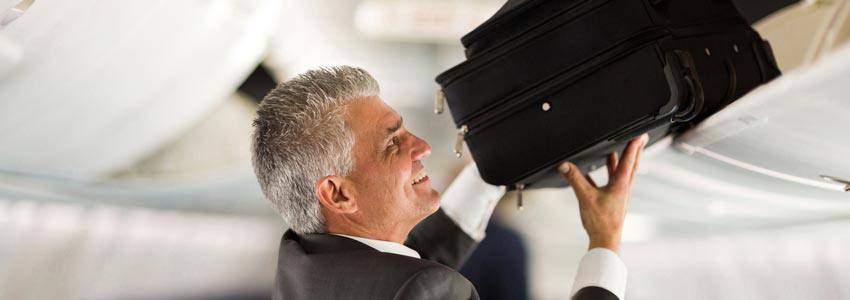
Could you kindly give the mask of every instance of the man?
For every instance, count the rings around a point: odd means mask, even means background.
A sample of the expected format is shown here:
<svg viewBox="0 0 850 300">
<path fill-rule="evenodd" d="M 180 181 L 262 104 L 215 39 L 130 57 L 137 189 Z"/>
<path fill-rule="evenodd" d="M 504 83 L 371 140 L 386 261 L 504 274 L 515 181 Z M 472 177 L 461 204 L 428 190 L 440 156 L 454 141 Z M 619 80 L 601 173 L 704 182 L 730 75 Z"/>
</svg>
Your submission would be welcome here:
<svg viewBox="0 0 850 300">
<path fill-rule="evenodd" d="M 428 144 L 405 129 L 401 117 L 380 99 L 378 83 L 364 70 L 345 66 L 309 71 L 279 85 L 266 96 L 258 110 L 253 139 L 253 162 L 258 180 L 265 195 L 290 225 L 281 242 L 273 299 L 479 299 L 475 288 L 455 270 L 483 237 L 486 224 L 503 189 L 485 184 L 478 176 L 474 165 L 468 166 L 442 196 L 433 190 L 421 160 L 429 155 L 431 150 Z M 617 256 L 628 194 L 646 136 L 630 141 L 621 161 L 613 153 L 608 159 L 609 184 L 599 189 L 571 163 L 560 165 L 560 170 L 573 187 L 579 199 L 582 222 L 590 238 L 590 250 L 582 260 L 574 287 L 574 299 L 623 299 L 626 268 Z"/>
</svg>

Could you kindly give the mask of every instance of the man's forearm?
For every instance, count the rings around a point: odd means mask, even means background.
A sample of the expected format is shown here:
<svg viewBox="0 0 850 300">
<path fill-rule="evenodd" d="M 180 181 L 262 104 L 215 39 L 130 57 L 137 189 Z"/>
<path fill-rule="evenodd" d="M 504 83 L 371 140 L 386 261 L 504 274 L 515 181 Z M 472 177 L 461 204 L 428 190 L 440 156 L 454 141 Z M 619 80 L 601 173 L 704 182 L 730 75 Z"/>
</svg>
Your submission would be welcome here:
<svg viewBox="0 0 850 300">
<path fill-rule="evenodd" d="M 442 195 L 441 200 L 441 207 L 446 214 L 465 232 L 472 238 L 479 242 L 484 239 L 486 227 L 496 205 L 505 193 L 505 188 L 488 184 L 481 179 L 474 162 L 464 168 Z"/>
<path fill-rule="evenodd" d="M 440 209 L 435 213 L 428 217 L 417 225 L 411 232 L 405 244 L 409 247 L 416 250 L 422 258 L 435 261 L 446 266 L 457 270 L 473 251 L 477 243 Z"/>
</svg>

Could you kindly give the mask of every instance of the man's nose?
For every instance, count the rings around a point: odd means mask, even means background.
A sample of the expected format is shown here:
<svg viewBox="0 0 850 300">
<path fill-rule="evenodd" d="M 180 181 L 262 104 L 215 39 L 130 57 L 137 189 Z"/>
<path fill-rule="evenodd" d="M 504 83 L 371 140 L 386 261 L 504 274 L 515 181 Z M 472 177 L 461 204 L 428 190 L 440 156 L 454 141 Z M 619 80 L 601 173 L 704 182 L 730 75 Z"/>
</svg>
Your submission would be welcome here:
<svg viewBox="0 0 850 300">
<path fill-rule="evenodd" d="M 412 134 L 413 139 L 412 156 L 414 160 L 420 160 L 430 155 L 431 153 L 431 146 L 424 140 Z"/>
</svg>

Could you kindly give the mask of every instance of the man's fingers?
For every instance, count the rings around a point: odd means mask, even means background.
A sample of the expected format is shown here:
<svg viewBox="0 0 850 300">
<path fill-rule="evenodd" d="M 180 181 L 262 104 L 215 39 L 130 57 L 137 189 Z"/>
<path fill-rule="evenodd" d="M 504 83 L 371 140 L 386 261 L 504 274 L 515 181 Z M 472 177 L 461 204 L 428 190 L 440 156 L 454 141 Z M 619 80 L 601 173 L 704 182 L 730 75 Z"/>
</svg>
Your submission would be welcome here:
<svg viewBox="0 0 850 300">
<path fill-rule="evenodd" d="M 638 154 L 648 140 L 648 135 L 644 134 L 639 137 L 632 139 L 628 144 L 618 165 L 613 182 L 615 185 L 622 184 L 628 184 L 634 170 L 635 164 L 637 162 Z"/>
<path fill-rule="evenodd" d="M 578 197 L 582 199 L 582 195 L 587 195 L 591 193 L 596 189 L 587 179 L 581 171 L 577 166 L 569 162 L 565 162 L 560 165 L 558 169 L 562 176 L 568 181 L 575 191 Z"/>
<path fill-rule="evenodd" d="M 590 183 L 592 187 L 597 188 L 598 188 L 598 186 L 589 174 L 585 174 L 584 176 L 586 180 Z"/>
<path fill-rule="evenodd" d="M 613 152 L 608 155 L 607 160 L 607 166 L 609 182 L 612 180 L 615 174 L 617 168 L 618 160 L 618 156 L 617 152 Z"/>
<path fill-rule="evenodd" d="M 640 160 L 641 154 L 645 146 L 645 143 L 638 151 L 633 170 L 632 169 L 631 175 L 629 181 L 629 186 L 631 186 L 634 180 L 635 175 L 638 171 Z"/>
</svg>

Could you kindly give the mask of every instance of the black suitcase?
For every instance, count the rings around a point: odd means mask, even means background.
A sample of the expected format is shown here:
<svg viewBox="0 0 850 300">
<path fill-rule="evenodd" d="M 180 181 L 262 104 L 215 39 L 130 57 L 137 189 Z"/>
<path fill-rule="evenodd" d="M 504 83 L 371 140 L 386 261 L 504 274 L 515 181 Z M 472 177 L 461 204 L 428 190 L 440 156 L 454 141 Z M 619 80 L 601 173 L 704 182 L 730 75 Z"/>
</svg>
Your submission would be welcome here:
<svg viewBox="0 0 850 300">
<path fill-rule="evenodd" d="M 458 130 L 457 155 L 464 140 L 484 180 L 490 184 L 505 185 L 513 189 L 567 186 L 555 170 L 559 163 L 566 160 L 574 162 L 585 172 L 604 165 L 607 153 L 621 150 L 629 139 L 646 132 L 650 132 L 650 143 L 690 126 L 717 111 L 757 86 L 774 78 L 780 74 L 769 46 L 740 15 L 730 0 L 529 0 L 509 1 L 491 18 L 461 39 L 468 60 L 438 75 L 436 79 L 442 89 L 438 93 L 437 112 L 441 111 L 442 101 L 446 101 Z"/>
</svg>

